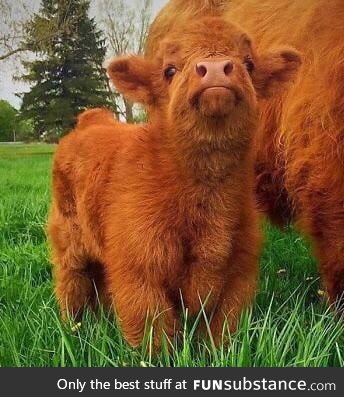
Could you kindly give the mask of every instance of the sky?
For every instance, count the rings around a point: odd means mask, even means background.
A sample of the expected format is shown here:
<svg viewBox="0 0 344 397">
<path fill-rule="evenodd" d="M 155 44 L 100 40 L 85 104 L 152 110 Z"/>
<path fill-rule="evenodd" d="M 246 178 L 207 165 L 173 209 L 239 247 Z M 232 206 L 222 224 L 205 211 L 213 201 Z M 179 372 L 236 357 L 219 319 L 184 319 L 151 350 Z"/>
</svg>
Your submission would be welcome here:
<svg viewBox="0 0 344 397">
<path fill-rule="evenodd" d="M 15 75 L 19 68 L 19 63 L 12 58 L 5 62 L 0 62 L 0 99 L 4 99 L 9 101 L 14 107 L 19 108 L 21 102 L 19 98 L 15 96 L 15 93 L 27 91 L 28 90 L 28 86 L 22 83 L 13 80 L 13 75 Z M 156 15 L 163 5 L 167 3 L 167 0 L 153 0 L 153 15 Z M 25 0 L 25 4 L 32 10 L 36 10 L 39 8 L 40 0 Z M 91 0 L 91 13 L 94 13 L 97 7 L 97 0 Z M 135 2 L 135 0 L 127 0 L 127 3 Z"/>
</svg>

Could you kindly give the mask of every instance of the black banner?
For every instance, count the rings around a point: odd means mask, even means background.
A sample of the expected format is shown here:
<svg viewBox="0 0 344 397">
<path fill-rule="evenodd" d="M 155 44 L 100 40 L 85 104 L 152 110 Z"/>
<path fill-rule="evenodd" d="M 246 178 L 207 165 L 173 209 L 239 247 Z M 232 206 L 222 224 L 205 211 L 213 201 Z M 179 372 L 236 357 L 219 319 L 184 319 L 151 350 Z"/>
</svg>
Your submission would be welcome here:
<svg viewBox="0 0 344 397">
<path fill-rule="evenodd" d="M 82 369 L 0 369 L 0 395 L 5 396 L 67 396 L 160 396 L 227 396 L 243 393 L 247 395 L 258 396 L 268 395 L 275 396 L 300 396 L 312 393 L 319 395 L 329 396 L 344 395 L 344 370 L 340 368 L 314 369 L 290 368 L 277 369 L 249 368 L 245 369 L 231 368 L 198 368 L 186 369 L 178 368 L 174 369 L 168 368 L 110 368 L 100 369 L 96 368 Z"/>
</svg>

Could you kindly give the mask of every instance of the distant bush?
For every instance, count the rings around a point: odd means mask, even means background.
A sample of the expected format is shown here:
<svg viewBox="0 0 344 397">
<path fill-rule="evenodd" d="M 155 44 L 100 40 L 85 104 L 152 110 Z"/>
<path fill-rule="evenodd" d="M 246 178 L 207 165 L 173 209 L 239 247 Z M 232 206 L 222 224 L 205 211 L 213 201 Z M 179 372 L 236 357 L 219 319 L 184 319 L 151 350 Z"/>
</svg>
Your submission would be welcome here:
<svg viewBox="0 0 344 397">
<path fill-rule="evenodd" d="M 34 126 L 32 120 L 21 120 L 17 123 L 16 134 L 16 140 L 18 141 L 27 142 L 31 142 L 39 140 L 39 138 L 35 132 Z"/>
<path fill-rule="evenodd" d="M 22 119 L 19 111 L 13 107 L 10 103 L 5 100 L 0 100 L 0 142 L 6 142 L 21 141 L 26 142 L 37 141 L 39 138 L 35 133 L 33 122 L 29 120 Z"/>
<path fill-rule="evenodd" d="M 147 122 L 147 115 L 145 111 L 141 109 L 140 110 L 137 114 L 134 115 L 134 120 L 133 120 L 135 124 L 143 123 Z"/>
<path fill-rule="evenodd" d="M 0 100 L 0 141 L 4 142 L 9 141 L 14 141 L 14 133 L 16 128 L 18 111 L 5 100 Z"/>
</svg>

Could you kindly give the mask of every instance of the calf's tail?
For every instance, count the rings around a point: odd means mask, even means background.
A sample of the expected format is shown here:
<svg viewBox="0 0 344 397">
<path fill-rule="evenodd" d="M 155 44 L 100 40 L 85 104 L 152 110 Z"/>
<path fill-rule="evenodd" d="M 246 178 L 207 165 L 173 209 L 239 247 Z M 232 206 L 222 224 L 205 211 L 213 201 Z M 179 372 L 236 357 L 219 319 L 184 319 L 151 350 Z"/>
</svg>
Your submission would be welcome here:
<svg viewBox="0 0 344 397">
<path fill-rule="evenodd" d="M 77 118 L 77 123 L 76 127 L 79 129 L 83 129 L 92 125 L 99 124 L 104 124 L 113 123 L 117 122 L 112 112 L 106 109 L 102 108 L 93 108 L 95 109 L 90 109 L 80 114 Z"/>
</svg>

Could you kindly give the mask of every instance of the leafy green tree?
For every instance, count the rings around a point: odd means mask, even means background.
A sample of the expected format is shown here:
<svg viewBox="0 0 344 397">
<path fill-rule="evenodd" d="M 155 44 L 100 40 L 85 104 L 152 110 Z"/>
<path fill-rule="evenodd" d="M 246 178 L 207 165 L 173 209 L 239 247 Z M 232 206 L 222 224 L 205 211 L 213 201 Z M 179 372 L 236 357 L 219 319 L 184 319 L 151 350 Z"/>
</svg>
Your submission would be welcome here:
<svg viewBox="0 0 344 397">
<path fill-rule="evenodd" d="M 28 38 L 27 43 L 36 56 L 33 61 L 22 62 L 28 72 L 21 78 L 31 84 L 31 90 L 23 95 L 22 113 L 25 118 L 31 119 L 37 132 L 57 139 L 73 127 L 76 115 L 87 108 L 101 106 L 110 106 L 109 93 L 106 76 L 102 68 L 106 50 L 102 32 L 97 30 L 95 21 L 88 16 L 89 6 L 89 0 L 42 0 L 40 12 L 34 16 L 27 29 Z M 50 40 L 38 41 L 37 37 L 49 37 L 49 31 L 51 35 Z"/>
<path fill-rule="evenodd" d="M 17 111 L 14 107 L 10 105 L 10 103 L 5 100 L 0 100 L 0 141 L 5 142 L 13 141 L 15 135 L 17 123 Z"/>
<path fill-rule="evenodd" d="M 20 120 L 20 118 L 16 128 L 16 139 L 17 141 L 28 142 L 38 141 L 40 138 L 35 131 L 32 120 Z"/>
</svg>

